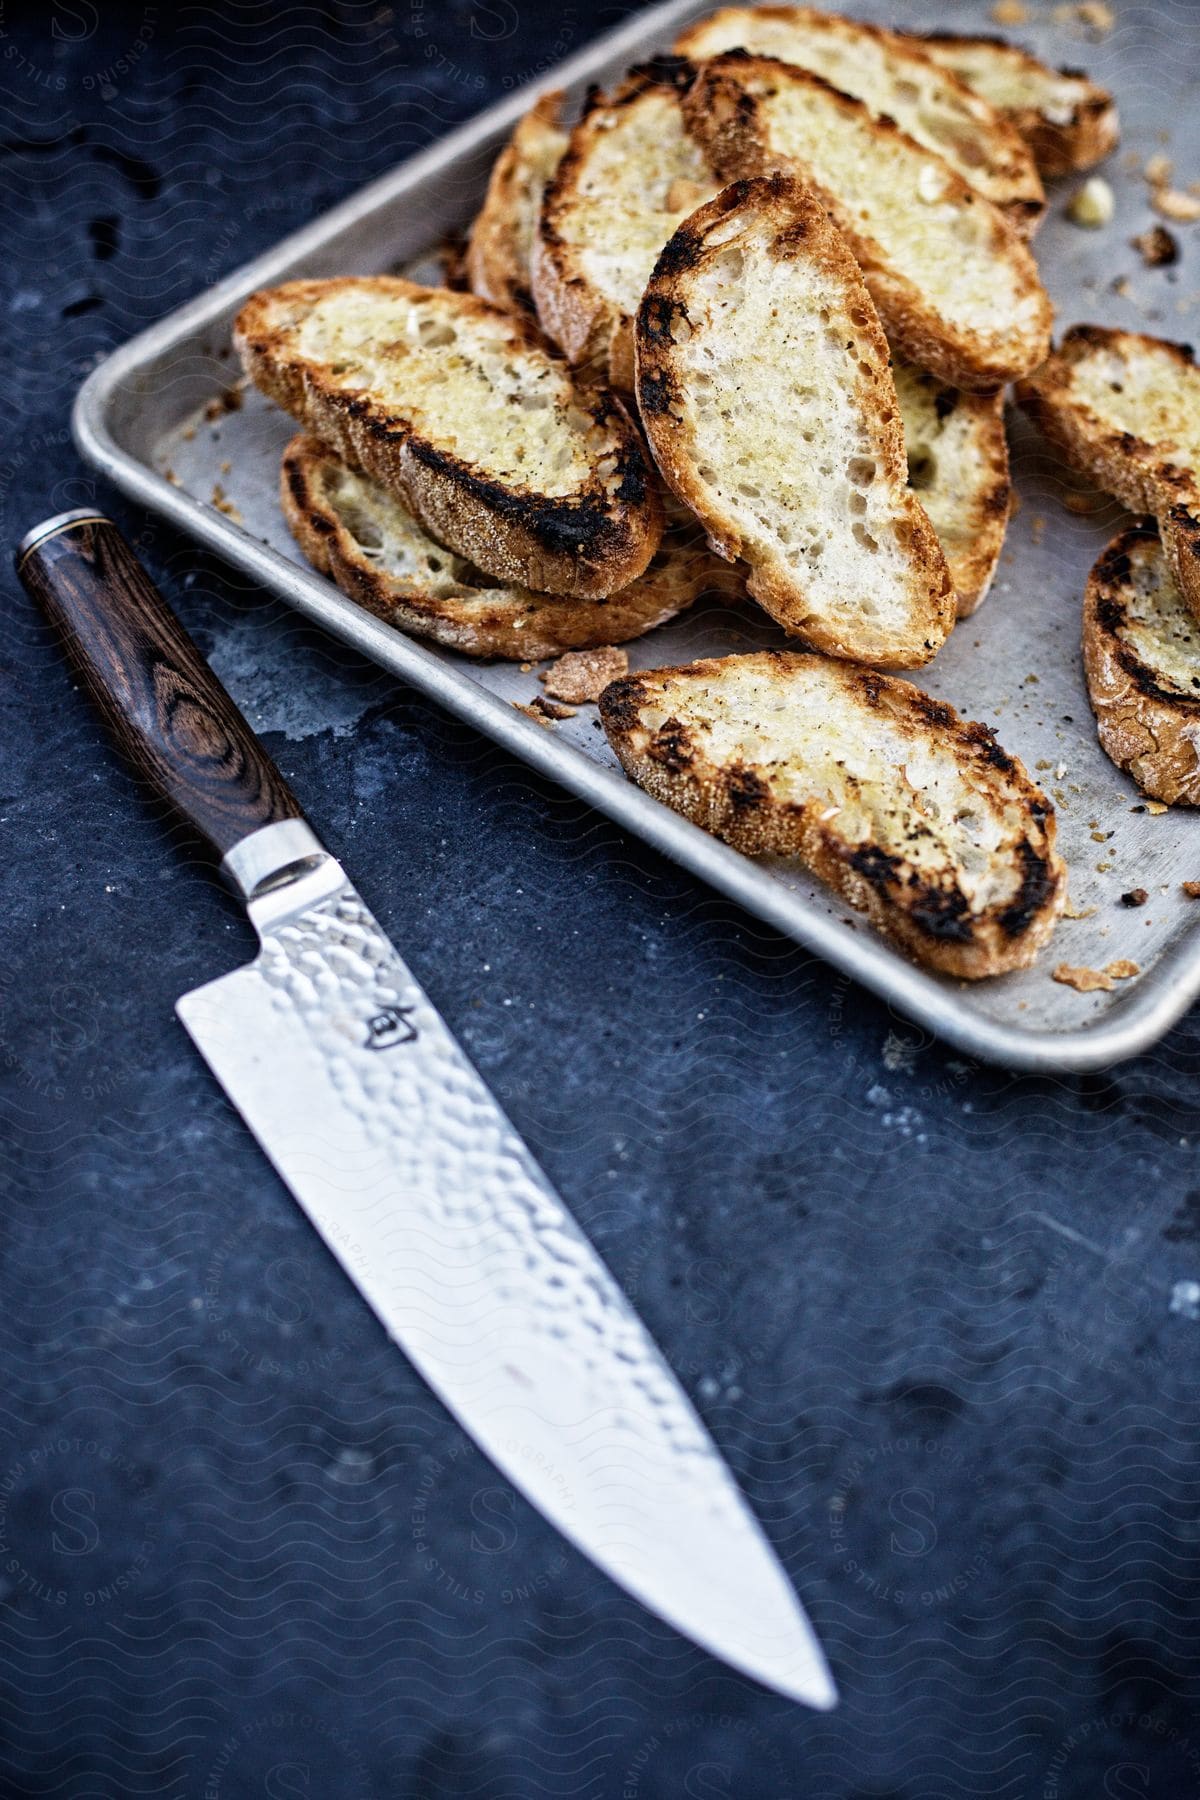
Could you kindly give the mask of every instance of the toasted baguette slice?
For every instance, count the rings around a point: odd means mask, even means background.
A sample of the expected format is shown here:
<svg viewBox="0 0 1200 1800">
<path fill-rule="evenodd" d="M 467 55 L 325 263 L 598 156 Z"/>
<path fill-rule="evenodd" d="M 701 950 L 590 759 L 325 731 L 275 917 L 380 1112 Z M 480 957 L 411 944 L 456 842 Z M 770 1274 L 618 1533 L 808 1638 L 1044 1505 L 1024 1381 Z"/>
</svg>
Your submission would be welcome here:
<svg viewBox="0 0 1200 1800">
<path fill-rule="evenodd" d="M 1028 248 L 1002 213 L 979 195 L 943 160 L 809 71 L 734 51 L 705 63 L 684 98 L 685 116 L 721 174 L 731 179 L 783 169 L 815 189 L 856 256 L 889 335 L 904 357 L 954 385 L 975 391 L 993 389 L 1037 366 L 1048 350 L 1052 311 Z"/>
<path fill-rule="evenodd" d="M 1031 234 L 1045 212 L 1045 194 L 1031 154 L 1011 124 L 943 67 L 924 54 L 913 39 L 802 5 L 726 6 L 685 30 L 675 43 L 676 52 L 697 62 L 736 48 L 796 65 L 825 78 L 836 88 L 862 101 L 875 118 L 888 117 L 921 146 L 940 154 L 975 189 L 1003 210 L 1024 237 Z"/>
<path fill-rule="evenodd" d="M 1083 627 L 1084 666 L 1101 744 L 1112 761 L 1131 774 L 1145 794 L 1169 804 L 1200 805 L 1200 624 L 1185 603 L 1174 580 L 1153 521 L 1145 521 L 1119 534 L 1102 554 L 1091 573 L 1085 595 Z"/>
<path fill-rule="evenodd" d="M 518 124 L 492 170 L 484 202 L 472 226 L 466 253 L 466 270 L 469 286 L 480 298 L 509 309 L 533 309 L 530 275 L 532 242 L 545 188 L 565 152 L 569 135 L 561 122 L 562 92 L 545 93 Z"/>
<path fill-rule="evenodd" d="M 680 222 L 719 187 L 702 152 L 685 127 L 680 95 L 695 75 L 690 63 L 668 58 L 635 69 L 613 96 L 594 95 L 546 192 L 533 251 L 532 284 L 541 326 L 575 365 L 598 371 L 618 390 L 633 391 L 633 318 L 659 253 Z"/>
<path fill-rule="evenodd" d="M 1002 393 L 973 395 L 945 385 L 927 373 L 902 362 L 894 364 L 893 373 L 905 438 L 909 482 L 934 528 L 946 558 L 957 599 L 957 615 L 960 620 L 975 612 L 990 588 L 1003 546 L 1012 499 Z"/>
<path fill-rule="evenodd" d="M 1120 142 L 1119 112 L 1112 94 L 1075 69 L 1056 70 L 1001 38 L 962 36 L 938 31 L 912 39 L 926 53 L 1005 116 L 1027 144 L 1043 177 L 1051 178 L 1088 170 L 1104 159 Z"/>
<path fill-rule="evenodd" d="M 984 726 L 966 721 L 907 682 L 816 655 L 765 652 L 628 675 L 609 686 L 599 701 L 605 731 L 626 772 L 652 795 L 747 854 L 794 856 L 918 961 L 949 974 L 973 979 L 1027 966 L 1047 939 L 1066 899 L 1065 869 L 1054 849 L 1056 826 L 1052 805 Z"/>
<path fill-rule="evenodd" d="M 646 568 L 662 537 L 662 501 L 638 434 L 620 401 L 606 391 L 581 385 L 546 350 L 532 325 L 468 295 L 420 287 L 396 277 L 296 281 L 252 296 L 235 322 L 235 340 L 252 381 L 308 430 L 395 495 L 433 536 L 499 579 L 583 598 L 601 597 L 624 588 Z"/>
<path fill-rule="evenodd" d="M 654 456 L 671 490 L 700 518 L 717 553 L 749 564 L 748 590 L 790 632 L 818 649 L 889 667 L 918 667 L 937 651 L 954 622 L 954 598 L 946 563 L 933 528 L 909 487 L 903 436 L 886 341 L 854 259 L 817 198 L 792 178 L 777 175 L 730 186 L 686 220 L 661 253 L 637 320 L 637 397 Z"/>
<path fill-rule="evenodd" d="M 647 570 L 625 590 L 599 601 L 574 600 L 492 582 L 472 565 L 434 541 L 403 506 L 368 477 L 351 469 L 316 439 L 301 434 L 286 447 L 281 468 L 281 504 L 287 523 L 309 562 L 336 582 L 346 595 L 392 626 L 476 657 L 532 662 L 571 649 L 600 646 L 636 638 L 684 610 L 707 589 L 722 586 L 721 574 L 694 521 L 671 524 Z"/>
<path fill-rule="evenodd" d="M 1167 555 L 1186 601 L 1200 617 L 1200 373 L 1191 348 L 1149 336 L 1083 324 L 1067 331 L 1057 352 L 1018 388 L 1018 400 L 1074 466 L 1133 510 L 1157 515 Z"/>
</svg>

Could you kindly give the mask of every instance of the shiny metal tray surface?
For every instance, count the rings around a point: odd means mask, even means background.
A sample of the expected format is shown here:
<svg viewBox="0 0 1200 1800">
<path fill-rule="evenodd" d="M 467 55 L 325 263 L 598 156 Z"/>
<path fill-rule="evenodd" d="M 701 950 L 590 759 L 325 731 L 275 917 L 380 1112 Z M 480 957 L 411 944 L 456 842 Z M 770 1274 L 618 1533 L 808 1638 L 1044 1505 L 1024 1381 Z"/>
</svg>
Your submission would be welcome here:
<svg viewBox="0 0 1200 1800">
<path fill-rule="evenodd" d="M 1098 1069 L 1147 1049 L 1200 993 L 1200 903 L 1183 895 L 1181 882 L 1200 879 L 1200 820 L 1182 808 L 1156 815 L 1098 748 L 1078 654 L 1080 598 L 1089 566 L 1123 517 L 1116 504 L 1085 495 L 1074 512 L 1062 503 L 1081 488 L 1016 414 L 1009 420 L 1019 506 L 994 590 L 975 617 L 961 625 L 919 683 L 972 718 L 987 720 L 1055 798 L 1073 908 L 1034 970 L 985 983 L 963 984 L 917 970 L 806 876 L 783 862 L 753 862 L 714 840 L 625 781 L 596 726 L 594 707 L 547 730 L 515 708 L 541 691 L 535 674 L 510 665 L 482 665 L 409 639 L 358 609 L 303 563 L 281 519 L 276 495 L 280 452 L 294 427 L 254 394 L 232 412 L 211 405 L 231 387 L 230 320 L 250 291 L 291 277 L 411 269 L 441 237 L 473 216 L 495 150 L 539 89 L 566 84 L 575 94 L 668 43 L 682 22 L 709 9 L 695 0 L 673 0 L 645 12 L 376 182 L 115 352 L 91 376 L 79 394 L 73 425 L 81 453 L 129 496 L 158 512 L 374 661 L 413 684 L 785 934 L 877 992 L 909 1017 L 973 1056 L 1031 1072 Z M 1062 10 L 1018 34 L 1053 62 L 1082 64 L 1118 92 L 1126 132 L 1107 172 L 1117 193 L 1117 218 L 1107 231 L 1084 231 L 1065 220 L 1060 183 L 1036 249 L 1062 325 L 1083 317 L 1187 339 L 1200 306 L 1200 236 L 1193 231 L 1172 279 L 1144 268 L 1128 240 L 1151 221 L 1138 164 L 1165 147 L 1185 180 L 1200 178 L 1200 9 L 1126 5 L 1116 31 L 1098 43 L 1082 43 Z M 712 603 L 630 646 L 633 666 L 657 666 L 784 641 L 767 619 Z M 1142 973 L 1107 992 L 1082 994 L 1049 978 L 1058 962 L 1102 968 L 1116 958 L 1135 961 Z M 846 10 L 917 29 L 940 23 L 935 7 L 866 0 Z M 986 3 L 959 0 L 953 28 L 988 30 Z M 1119 897 L 1133 887 L 1148 890 L 1146 906 L 1125 908 Z"/>
</svg>

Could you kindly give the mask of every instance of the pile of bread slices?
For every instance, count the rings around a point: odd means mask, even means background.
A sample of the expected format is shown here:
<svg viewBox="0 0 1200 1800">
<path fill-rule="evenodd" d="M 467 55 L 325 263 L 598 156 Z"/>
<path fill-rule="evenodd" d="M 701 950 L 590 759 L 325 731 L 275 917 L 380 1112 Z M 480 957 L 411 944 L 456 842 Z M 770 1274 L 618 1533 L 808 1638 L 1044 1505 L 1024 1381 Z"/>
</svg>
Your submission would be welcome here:
<svg viewBox="0 0 1200 1800">
<path fill-rule="evenodd" d="M 542 97 L 499 157 L 464 259 L 469 292 L 384 277 L 297 281 L 251 297 L 235 332 L 248 376 L 303 426 L 283 457 L 282 507 L 306 556 L 353 598 L 396 625 L 473 655 L 530 661 L 639 636 L 714 589 L 765 608 L 798 646 L 625 675 L 600 696 L 602 724 L 625 770 L 652 794 L 747 853 L 795 856 L 923 964 L 965 978 L 1025 967 L 1048 938 L 1067 898 L 1052 805 L 991 733 L 886 671 L 921 667 L 988 592 L 1011 502 L 1002 406 L 1008 384 L 1075 465 L 1128 504 L 1157 516 L 1109 547 L 1086 600 L 1085 661 L 1105 749 L 1155 797 L 1200 803 L 1200 372 L 1184 349 L 1124 333 L 1079 327 L 1051 354 L 1051 308 L 1028 243 L 1046 206 L 1041 176 L 1092 167 L 1118 138 L 1112 96 L 994 39 L 905 37 L 801 6 L 723 8 L 566 123 L 556 94 Z"/>
</svg>

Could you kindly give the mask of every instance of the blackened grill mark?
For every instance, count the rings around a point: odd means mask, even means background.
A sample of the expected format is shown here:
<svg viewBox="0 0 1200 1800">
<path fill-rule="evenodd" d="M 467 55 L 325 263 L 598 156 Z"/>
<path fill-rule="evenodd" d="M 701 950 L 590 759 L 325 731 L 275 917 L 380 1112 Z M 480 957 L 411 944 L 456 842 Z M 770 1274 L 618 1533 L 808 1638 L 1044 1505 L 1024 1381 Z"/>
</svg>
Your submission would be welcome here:
<svg viewBox="0 0 1200 1800">
<path fill-rule="evenodd" d="M 645 342 L 653 346 L 666 345 L 672 343 L 674 322 L 677 314 L 686 321 L 687 315 L 685 306 L 668 296 L 649 292 L 646 297 L 641 310 L 639 329 Z"/>
<path fill-rule="evenodd" d="M 1008 936 L 1015 937 L 1025 932 L 1042 911 L 1052 895 L 1056 884 L 1051 869 L 1049 858 L 1041 853 L 1027 840 L 1022 840 L 1017 847 L 1017 853 L 1023 867 L 1021 885 L 1013 902 L 1000 916 L 999 923 Z"/>
<path fill-rule="evenodd" d="M 641 410 L 646 416 L 662 416 L 670 413 L 677 400 L 677 392 L 669 375 L 664 372 L 644 371 L 640 375 L 638 393 Z"/>
<path fill-rule="evenodd" d="M 699 260 L 704 250 L 704 236 L 685 225 L 680 226 L 662 249 L 652 279 L 656 282 L 663 278 L 675 276 L 692 268 Z"/>
<path fill-rule="evenodd" d="M 766 784 L 754 770 L 744 765 L 738 765 L 729 772 L 729 795 L 731 804 L 736 812 L 752 811 L 765 806 L 769 799 L 769 790 Z"/>
</svg>

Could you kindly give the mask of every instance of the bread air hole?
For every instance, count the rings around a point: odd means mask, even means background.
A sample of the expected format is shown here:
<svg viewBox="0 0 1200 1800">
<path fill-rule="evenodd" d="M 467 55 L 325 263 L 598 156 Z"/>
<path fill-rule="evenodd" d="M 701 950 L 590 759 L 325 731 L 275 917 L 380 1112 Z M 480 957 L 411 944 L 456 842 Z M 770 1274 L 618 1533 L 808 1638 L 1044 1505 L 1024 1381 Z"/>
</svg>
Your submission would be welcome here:
<svg viewBox="0 0 1200 1800">
<path fill-rule="evenodd" d="M 926 491 L 934 485 L 937 473 L 937 462 L 932 450 L 926 445 L 919 444 L 911 447 L 908 453 L 908 486 L 917 491 Z"/>
</svg>

